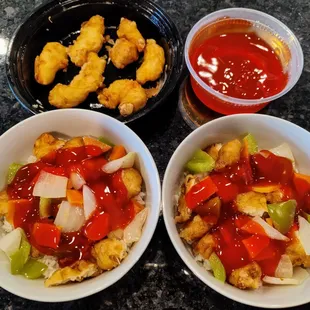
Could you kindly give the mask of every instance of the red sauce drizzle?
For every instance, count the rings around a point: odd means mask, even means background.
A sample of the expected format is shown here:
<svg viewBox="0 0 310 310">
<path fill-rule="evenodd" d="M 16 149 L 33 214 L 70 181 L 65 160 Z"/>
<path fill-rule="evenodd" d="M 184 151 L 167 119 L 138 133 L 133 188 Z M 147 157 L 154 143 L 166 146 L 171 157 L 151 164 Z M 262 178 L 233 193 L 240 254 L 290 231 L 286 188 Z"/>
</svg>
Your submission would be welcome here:
<svg viewBox="0 0 310 310">
<path fill-rule="evenodd" d="M 216 253 L 220 258 L 225 268 L 228 275 L 235 269 L 245 266 L 252 261 L 256 261 L 262 269 L 263 275 L 268 275 L 273 276 L 279 261 L 287 246 L 285 242 L 270 239 L 268 246 L 253 259 L 249 255 L 247 249 L 242 241 L 253 236 L 254 235 L 240 229 L 243 226 L 250 221 L 250 217 L 240 214 L 235 206 L 233 201 L 239 193 L 247 192 L 251 190 L 251 186 L 255 185 L 280 184 L 285 196 L 282 200 L 296 199 L 298 204 L 304 204 L 306 195 L 301 198 L 293 183 L 293 169 L 291 161 L 285 158 L 277 156 L 267 151 L 263 151 L 252 156 L 248 159 L 243 158 L 236 164 L 230 167 L 225 168 L 219 172 L 212 172 L 210 175 L 218 190 L 217 194 L 222 199 L 222 207 L 219 220 L 213 231 L 216 241 Z M 254 234 L 257 238 L 257 245 L 266 241 L 266 237 L 260 235 L 264 235 L 264 231 L 258 231 Z M 305 190 L 310 194 L 310 185 Z"/>
<path fill-rule="evenodd" d="M 79 259 L 86 259 L 90 257 L 90 252 L 93 241 L 87 239 L 83 233 L 84 227 L 90 224 L 95 215 L 104 212 L 109 214 L 111 231 L 118 228 L 123 228 L 127 226 L 134 217 L 134 209 L 128 198 L 127 190 L 121 179 L 121 171 L 111 174 L 106 174 L 100 169 L 107 161 L 101 153 L 100 149 L 96 147 L 79 147 L 75 148 L 61 149 L 55 152 L 49 154 L 38 162 L 26 165 L 18 171 L 12 183 L 8 186 L 7 190 L 10 200 L 15 200 L 14 226 L 23 228 L 27 235 L 31 244 L 41 252 L 47 255 L 52 255 L 57 256 L 60 266 L 67 266 Z M 32 229 L 34 224 L 40 222 L 53 223 L 58 209 L 58 205 L 61 201 L 54 203 L 52 207 L 52 217 L 48 219 L 40 219 L 39 212 L 39 198 L 32 195 L 33 188 L 41 170 L 58 175 L 69 177 L 71 172 L 78 172 L 83 176 L 86 181 L 88 186 L 94 191 L 97 202 L 97 209 L 93 215 L 78 232 L 66 233 L 62 233 L 59 245 L 57 249 L 40 246 L 36 243 L 32 235 Z"/>
</svg>

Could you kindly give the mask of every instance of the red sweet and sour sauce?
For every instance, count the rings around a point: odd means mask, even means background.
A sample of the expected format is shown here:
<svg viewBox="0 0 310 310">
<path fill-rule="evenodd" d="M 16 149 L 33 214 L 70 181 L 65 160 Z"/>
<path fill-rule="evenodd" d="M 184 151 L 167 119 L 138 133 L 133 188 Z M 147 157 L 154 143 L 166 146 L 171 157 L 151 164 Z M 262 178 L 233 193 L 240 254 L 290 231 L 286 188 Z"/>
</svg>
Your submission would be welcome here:
<svg viewBox="0 0 310 310">
<path fill-rule="evenodd" d="M 296 175 L 293 170 L 292 162 L 286 158 L 277 156 L 267 151 L 262 151 L 246 158 L 242 156 L 239 162 L 222 170 L 211 172 L 210 177 L 218 189 L 216 194 L 222 200 L 221 209 L 217 224 L 213 227 L 211 231 L 216 241 L 216 246 L 215 251 L 221 260 L 228 275 L 234 270 L 245 266 L 253 261 L 257 262 L 261 267 L 263 275 L 273 276 L 277 267 L 282 254 L 284 254 L 287 246 L 286 242 L 270 239 L 266 234 L 262 227 L 251 220 L 251 217 L 239 212 L 235 204 L 235 200 L 238 194 L 248 192 L 253 190 L 253 186 L 266 186 L 275 185 L 284 194 L 283 201 L 294 199 L 297 201 L 297 214 L 302 210 L 306 211 L 309 207 L 307 195 L 310 193 L 310 183 L 302 184 L 303 179 L 298 179 L 298 183 L 296 183 Z M 253 243 L 253 256 L 251 257 L 249 250 L 245 245 L 248 241 Z M 252 226 L 252 230 L 256 233 L 251 233 L 240 228 L 247 224 Z M 200 208 L 196 207 L 193 211 L 203 216 L 199 213 Z M 287 236 L 293 236 L 290 231 Z M 295 229 L 295 225 L 290 229 Z M 297 224 L 297 216 L 295 221 Z"/>
<path fill-rule="evenodd" d="M 290 53 L 288 48 L 277 36 L 263 30 L 256 31 L 254 26 L 246 20 L 225 18 L 214 23 L 206 26 L 198 31 L 191 43 L 189 50 L 189 60 L 194 70 L 203 82 L 216 91 L 226 96 L 241 99 L 256 100 L 269 97 L 282 91 L 285 87 L 288 81 L 288 75 L 284 70 L 281 60 L 286 63 L 290 58 Z M 214 95 L 207 91 L 191 76 L 191 84 L 194 91 L 198 98 L 206 105 L 210 108 L 223 114 L 227 114 L 251 112 L 257 112 L 269 102 L 262 102 L 258 104 L 248 105 L 244 105 L 232 103 L 228 98 L 224 99 Z M 269 39 L 278 50 L 274 50 L 269 43 Z M 278 57 L 279 51 L 284 59 Z"/>
<path fill-rule="evenodd" d="M 83 146 L 75 148 L 61 149 L 50 154 L 37 162 L 23 166 L 17 173 L 12 183 L 8 185 L 7 190 L 10 200 L 15 202 L 13 222 L 15 227 L 19 227 L 23 228 L 31 244 L 43 254 L 57 256 L 60 266 L 69 265 L 79 259 L 86 259 L 90 257 L 91 246 L 94 242 L 86 237 L 84 231 L 87 226 L 91 225 L 94 219 L 104 213 L 108 214 L 109 218 L 109 231 L 125 227 L 131 222 L 135 215 L 134 211 L 134 207 L 128 197 L 127 190 L 121 178 L 121 170 L 111 174 L 105 174 L 101 169 L 103 165 L 107 162 L 103 155 L 96 156 L 102 153 L 98 148 L 94 147 L 88 148 Z M 33 228 L 36 223 L 53 223 L 56 216 L 61 199 L 55 203 L 52 207 L 53 213 L 51 218 L 47 218 L 41 219 L 39 215 L 39 198 L 32 195 L 34 185 L 41 170 L 58 175 L 69 177 L 71 172 L 75 171 L 82 175 L 88 185 L 93 191 L 95 195 L 97 203 L 97 208 L 94 214 L 79 231 L 70 233 L 61 233 L 61 238 L 57 248 L 44 247 L 37 244 L 33 235 Z"/>
<path fill-rule="evenodd" d="M 206 39 L 195 51 L 191 56 L 191 62 L 194 69 L 201 79 L 209 86 L 223 94 L 233 97 L 243 99 L 259 99 L 271 96 L 282 91 L 287 82 L 287 74 L 283 72 L 283 67 L 278 57 L 273 49 L 262 39 L 253 32 L 251 33 L 226 33 Z"/>
</svg>

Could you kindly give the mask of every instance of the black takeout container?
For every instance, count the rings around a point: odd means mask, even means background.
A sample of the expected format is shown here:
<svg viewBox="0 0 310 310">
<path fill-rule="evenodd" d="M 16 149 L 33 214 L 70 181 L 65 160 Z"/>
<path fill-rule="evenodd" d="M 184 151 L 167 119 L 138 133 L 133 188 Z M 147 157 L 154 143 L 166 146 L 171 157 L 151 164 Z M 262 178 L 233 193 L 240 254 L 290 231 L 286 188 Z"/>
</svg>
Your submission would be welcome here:
<svg viewBox="0 0 310 310">
<path fill-rule="evenodd" d="M 105 18 L 106 33 L 116 40 L 116 30 L 122 16 L 135 21 L 144 38 L 153 38 L 165 49 L 166 69 L 161 78 L 163 85 L 158 95 L 149 99 L 145 107 L 141 110 L 125 118 L 120 115 L 118 109 L 110 110 L 103 107 L 99 104 L 95 93 L 89 95 L 85 102 L 81 103 L 78 108 L 94 110 L 107 114 L 123 122 L 130 122 L 141 117 L 162 103 L 175 87 L 183 68 L 183 51 L 182 40 L 176 27 L 172 21 L 163 11 L 160 7 L 148 0 L 116 0 L 112 1 L 106 0 L 73 0 L 57 1 L 53 0 L 41 6 L 29 16 L 16 30 L 9 45 L 6 62 L 6 69 L 9 85 L 17 100 L 27 109 L 34 114 L 56 109 L 48 103 L 48 92 L 58 83 L 69 84 L 73 77 L 79 72 L 80 68 L 76 67 L 70 62 L 67 72 L 59 71 L 53 83 L 47 86 L 39 85 L 34 78 L 34 58 L 41 53 L 42 49 L 47 42 L 58 41 L 67 46 L 77 37 L 81 24 L 92 16 L 98 14 Z M 123 78 L 135 79 L 135 73 L 143 58 L 142 53 L 138 62 L 129 65 L 123 70 L 116 69 L 110 61 L 104 73 L 105 79 L 104 83 L 108 86 L 113 81 Z M 107 54 L 104 45 L 99 55 Z M 145 85 L 147 87 L 153 87 L 157 84 L 153 82 Z"/>
</svg>

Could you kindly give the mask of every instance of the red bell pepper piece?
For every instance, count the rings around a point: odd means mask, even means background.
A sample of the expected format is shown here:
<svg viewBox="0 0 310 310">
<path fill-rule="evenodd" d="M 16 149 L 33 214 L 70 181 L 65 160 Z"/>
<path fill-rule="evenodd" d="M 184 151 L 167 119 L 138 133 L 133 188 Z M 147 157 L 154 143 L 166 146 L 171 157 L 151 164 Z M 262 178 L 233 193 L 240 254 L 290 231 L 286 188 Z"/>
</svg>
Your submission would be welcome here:
<svg viewBox="0 0 310 310">
<path fill-rule="evenodd" d="M 96 181 L 104 174 L 102 170 L 102 166 L 104 166 L 107 162 L 106 158 L 100 157 L 97 157 L 93 158 L 87 159 L 82 162 L 82 167 L 83 171 L 82 175 L 87 182 L 91 182 Z"/>
<path fill-rule="evenodd" d="M 243 240 L 242 241 L 247 250 L 250 257 L 254 259 L 257 255 L 261 253 L 266 247 L 268 247 L 270 240 L 268 237 L 260 236 L 252 236 L 248 238 Z"/>
<path fill-rule="evenodd" d="M 235 220 L 235 226 L 239 229 L 240 229 L 250 221 L 251 221 L 251 218 L 249 216 L 241 214 L 237 214 L 239 215 L 236 215 Z"/>
<path fill-rule="evenodd" d="M 262 226 L 255 222 L 256 221 L 250 220 L 245 224 L 245 225 L 241 227 L 241 230 L 249 233 L 250 234 L 254 234 L 262 236 L 267 236 L 265 231 Z"/>
<path fill-rule="evenodd" d="M 233 244 L 234 242 L 235 229 L 232 223 L 226 222 L 224 225 L 220 226 L 219 231 L 221 235 L 225 242 L 229 245 Z"/>
<path fill-rule="evenodd" d="M 276 255 L 277 254 L 275 248 L 270 243 L 269 246 L 264 249 L 264 251 L 260 252 L 255 258 L 256 261 L 260 261 L 273 259 Z"/>
<path fill-rule="evenodd" d="M 186 195 L 185 198 L 188 208 L 193 209 L 198 205 L 203 202 L 205 201 L 213 195 L 218 190 L 216 186 L 210 177 L 208 177 L 203 180 L 197 184 L 193 186 L 190 190 Z"/>
<path fill-rule="evenodd" d="M 56 225 L 47 223 L 35 223 L 33 227 L 32 234 L 35 241 L 38 245 L 55 249 L 58 247 L 60 241 L 61 233 L 59 229 Z"/>
<path fill-rule="evenodd" d="M 217 193 L 221 199 L 224 203 L 227 203 L 234 200 L 239 193 L 239 190 L 237 185 L 223 175 L 221 174 L 215 174 L 210 177 L 214 183 L 217 188 Z"/>
<path fill-rule="evenodd" d="M 31 220 L 32 214 L 33 216 L 33 211 L 35 208 L 33 201 L 25 199 L 20 199 L 16 200 L 10 200 L 8 203 L 8 209 L 7 220 L 16 228 L 18 227 L 25 228 L 27 221 Z"/>
<path fill-rule="evenodd" d="M 97 241 L 100 240 L 106 236 L 110 231 L 110 217 L 108 213 L 102 212 L 100 214 L 94 215 L 86 226 L 84 230 L 84 233 L 87 238 L 93 241 Z"/>
</svg>

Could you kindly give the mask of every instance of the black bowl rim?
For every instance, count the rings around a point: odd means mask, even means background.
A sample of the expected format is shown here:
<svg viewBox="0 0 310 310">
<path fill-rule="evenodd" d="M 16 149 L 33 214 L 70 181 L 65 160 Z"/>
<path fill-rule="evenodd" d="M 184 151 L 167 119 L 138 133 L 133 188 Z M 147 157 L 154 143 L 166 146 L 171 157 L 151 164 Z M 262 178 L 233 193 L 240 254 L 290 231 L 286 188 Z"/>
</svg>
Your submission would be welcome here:
<svg viewBox="0 0 310 310">
<path fill-rule="evenodd" d="M 129 119 L 124 118 L 120 121 L 125 124 L 130 123 L 146 115 L 163 103 L 176 87 L 181 78 L 185 63 L 184 60 L 184 42 L 176 25 L 170 16 L 158 5 L 152 1 L 148 0 L 142 0 L 148 5 L 161 13 L 164 18 L 170 24 L 175 37 L 178 43 L 174 52 L 175 57 L 176 67 L 172 69 L 172 71 L 168 86 L 164 95 L 145 111 L 145 107 L 133 114 Z M 34 115 L 47 112 L 49 111 L 39 112 L 30 105 L 20 92 L 15 82 L 17 78 L 11 71 L 10 57 L 12 52 L 12 46 L 17 34 L 23 25 L 35 14 L 40 10 L 50 5 L 54 2 L 60 4 L 68 4 L 77 0 L 50 0 L 42 4 L 41 4 L 25 16 L 15 30 L 12 35 L 8 45 L 5 60 L 6 79 L 10 89 L 16 100 L 20 103 L 23 108 Z M 109 2 L 114 4 L 118 0 L 113 0 Z M 105 114 L 103 111 L 97 110 L 97 112 Z"/>
</svg>

